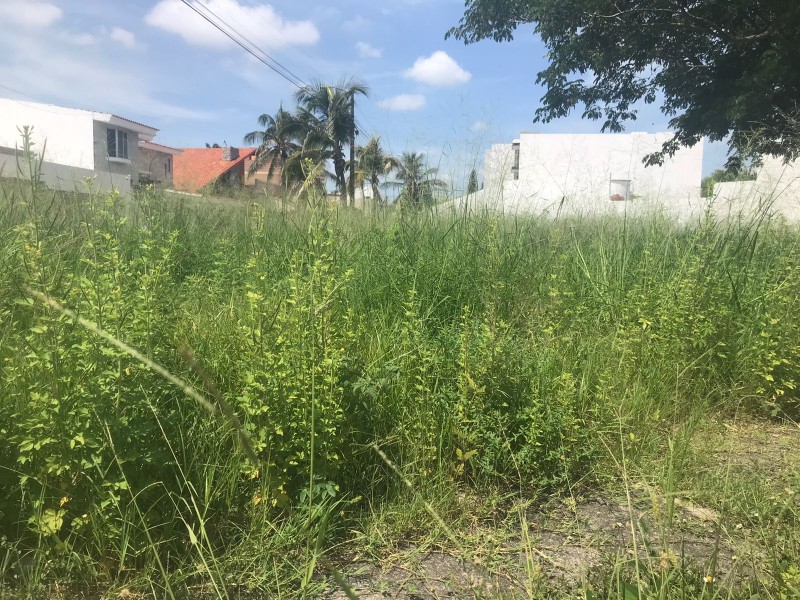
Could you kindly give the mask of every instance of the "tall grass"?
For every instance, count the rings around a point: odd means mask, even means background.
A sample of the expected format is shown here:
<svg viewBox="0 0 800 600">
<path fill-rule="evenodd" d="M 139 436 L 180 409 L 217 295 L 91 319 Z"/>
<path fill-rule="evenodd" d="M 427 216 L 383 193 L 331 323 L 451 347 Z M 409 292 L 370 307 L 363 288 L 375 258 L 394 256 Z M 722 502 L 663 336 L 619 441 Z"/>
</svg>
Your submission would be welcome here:
<svg viewBox="0 0 800 600">
<path fill-rule="evenodd" d="M 29 184 L 7 183 L 0 194 L 0 483 L 0 588 L 39 597 L 62 585 L 114 590 L 129 586 L 157 597 L 236 597 L 245 590 L 277 597 L 308 596 L 318 592 L 327 563 L 324 551 L 367 514 L 416 490 L 495 487 L 533 495 L 587 485 L 611 471 L 618 449 L 632 462 L 663 453 L 674 433 L 705 415 L 738 411 L 777 416 L 796 410 L 800 347 L 798 231 L 779 222 L 714 222 L 682 227 L 662 218 L 557 220 L 405 211 L 365 214 L 319 207 L 288 212 L 265 201 L 239 206 L 220 206 L 143 191 L 130 201 L 112 196 L 54 193 Z M 26 293 L 26 287 L 45 294 L 201 390 L 205 383 L 178 350 L 188 346 L 242 423 L 259 463 L 248 460 L 230 420 L 211 414 L 139 360 Z M 630 434 L 638 443 L 623 447 Z"/>
</svg>

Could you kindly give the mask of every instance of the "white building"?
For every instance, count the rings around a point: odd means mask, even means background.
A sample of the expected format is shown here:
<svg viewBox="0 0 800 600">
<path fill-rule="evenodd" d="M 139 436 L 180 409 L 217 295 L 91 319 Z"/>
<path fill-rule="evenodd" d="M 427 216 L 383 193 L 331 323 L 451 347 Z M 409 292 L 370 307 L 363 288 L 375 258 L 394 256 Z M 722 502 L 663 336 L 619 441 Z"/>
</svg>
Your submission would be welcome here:
<svg viewBox="0 0 800 600">
<path fill-rule="evenodd" d="M 29 176 L 25 167 L 19 173 L 18 166 L 24 164 L 22 133 L 23 127 L 31 127 L 32 152 L 37 159 L 42 161 L 40 179 L 51 189 L 74 190 L 85 190 L 88 180 L 94 190 L 105 191 L 114 189 L 125 195 L 139 182 L 139 166 L 140 148 L 146 149 L 148 168 L 141 172 L 150 172 L 154 161 L 153 153 L 162 153 L 171 168 L 171 156 L 179 151 L 150 143 L 158 131 L 154 128 L 113 114 L 0 98 L 0 177 Z M 168 178 L 171 183 L 171 171 Z"/>
<path fill-rule="evenodd" d="M 800 222 L 800 160 L 786 164 L 782 159 L 774 157 L 765 157 L 754 181 L 747 181 L 719 183 L 714 184 L 714 196 L 711 208 L 714 214 L 722 218 L 752 218 L 761 214 L 770 215 L 780 215 L 790 222 Z"/>
<path fill-rule="evenodd" d="M 456 207 L 485 208 L 511 213 L 524 213 L 554 216 L 568 216 L 659 209 L 681 217 L 701 211 L 700 201 L 703 151 L 702 141 L 691 148 L 681 148 L 661 165 L 646 167 L 642 162 L 646 155 L 659 151 L 664 143 L 672 138 L 671 132 L 655 133 L 603 134 L 553 134 L 523 133 L 512 144 L 495 144 L 486 152 L 484 164 L 484 187 L 479 193 L 455 200 Z"/>
</svg>

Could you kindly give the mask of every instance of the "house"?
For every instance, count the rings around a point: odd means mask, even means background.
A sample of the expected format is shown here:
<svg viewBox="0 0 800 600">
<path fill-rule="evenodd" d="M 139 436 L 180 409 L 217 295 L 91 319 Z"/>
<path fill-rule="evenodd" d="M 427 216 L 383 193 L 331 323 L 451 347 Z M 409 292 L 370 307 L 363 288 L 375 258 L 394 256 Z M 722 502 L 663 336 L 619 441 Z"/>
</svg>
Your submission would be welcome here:
<svg viewBox="0 0 800 600">
<path fill-rule="evenodd" d="M 222 148 L 183 148 L 180 155 L 174 157 L 173 165 L 174 169 L 173 178 L 174 190 L 196 193 L 215 185 L 228 185 L 235 186 L 244 185 L 246 178 L 246 162 L 255 154 L 256 148 L 245 148 L 241 149 L 227 146 Z"/>
<path fill-rule="evenodd" d="M 450 203 L 457 207 L 480 207 L 512 213 L 526 213 L 559 216 L 622 212 L 657 208 L 683 216 L 699 212 L 703 153 L 702 141 L 691 148 L 681 148 L 660 165 L 646 166 L 642 162 L 646 155 L 659 151 L 674 135 L 668 132 L 654 133 L 604 134 L 558 134 L 524 133 L 510 144 L 494 144 L 486 153 L 484 163 L 484 189 Z"/>
<path fill-rule="evenodd" d="M 11 99 L 0 99 L 0 176 L 17 177 L 17 166 L 22 158 L 22 127 L 31 127 L 32 152 L 41 162 L 41 180 L 51 189 L 83 189 L 87 182 L 97 191 L 115 190 L 126 196 L 139 182 L 139 165 L 140 151 L 150 144 L 158 132 L 156 128 L 114 114 Z"/>
<path fill-rule="evenodd" d="M 282 189 L 282 170 L 280 166 L 276 164 L 271 177 L 269 174 L 269 164 L 262 164 L 259 168 L 254 170 L 253 166 L 257 158 L 255 151 L 254 153 L 245 158 L 244 169 L 244 178 L 243 185 L 248 187 L 267 188 L 274 191 Z"/>
<path fill-rule="evenodd" d="M 139 154 L 137 161 L 138 165 L 139 183 L 151 183 L 160 187 L 169 189 L 173 188 L 174 157 L 181 155 L 181 150 L 141 139 L 138 144 Z"/>
</svg>

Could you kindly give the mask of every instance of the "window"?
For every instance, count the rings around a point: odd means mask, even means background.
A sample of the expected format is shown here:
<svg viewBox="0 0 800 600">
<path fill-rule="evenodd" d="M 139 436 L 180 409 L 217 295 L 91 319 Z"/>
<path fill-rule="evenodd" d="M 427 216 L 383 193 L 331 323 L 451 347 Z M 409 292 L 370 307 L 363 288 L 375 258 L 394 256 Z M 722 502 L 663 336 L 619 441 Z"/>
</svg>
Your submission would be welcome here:
<svg viewBox="0 0 800 600">
<path fill-rule="evenodd" d="M 107 152 L 109 157 L 115 158 L 128 159 L 128 145 L 127 132 L 121 130 L 108 128 L 107 133 Z"/>
<path fill-rule="evenodd" d="M 512 146 L 514 155 L 512 169 L 513 180 L 519 180 L 520 152 L 520 143 L 516 142 L 512 144 Z"/>
<path fill-rule="evenodd" d="M 629 200 L 631 196 L 630 194 L 631 180 L 615 179 L 610 179 L 610 185 L 609 196 L 611 201 L 625 201 Z"/>
</svg>

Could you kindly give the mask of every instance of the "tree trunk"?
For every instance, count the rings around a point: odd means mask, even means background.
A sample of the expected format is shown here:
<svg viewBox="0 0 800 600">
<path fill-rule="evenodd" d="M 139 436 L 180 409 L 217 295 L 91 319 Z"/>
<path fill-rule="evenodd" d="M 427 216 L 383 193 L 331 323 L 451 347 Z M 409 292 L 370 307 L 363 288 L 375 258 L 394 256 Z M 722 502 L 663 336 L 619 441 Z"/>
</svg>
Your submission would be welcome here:
<svg viewBox="0 0 800 600">
<path fill-rule="evenodd" d="M 334 158 L 334 169 L 337 182 L 337 186 L 340 196 L 341 205 L 345 207 L 348 205 L 347 198 L 347 189 L 345 171 L 345 164 L 343 152 L 339 149 L 335 151 Z"/>
<path fill-rule="evenodd" d="M 350 98 L 351 102 L 351 120 L 350 151 L 350 183 L 349 188 L 350 202 L 351 206 L 355 207 L 355 93 L 352 93 Z"/>
<path fill-rule="evenodd" d="M 382 200 L 379 192 L 378 185 L 379 181 L 377 175 L 373 175 L 371 179 L 371 183 L 373 195 L 373 202 L 378 205 L 382 205 Z"/>
</svg>

